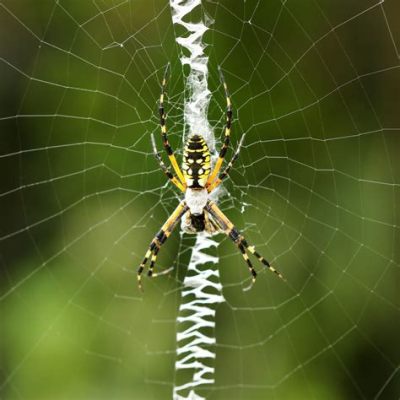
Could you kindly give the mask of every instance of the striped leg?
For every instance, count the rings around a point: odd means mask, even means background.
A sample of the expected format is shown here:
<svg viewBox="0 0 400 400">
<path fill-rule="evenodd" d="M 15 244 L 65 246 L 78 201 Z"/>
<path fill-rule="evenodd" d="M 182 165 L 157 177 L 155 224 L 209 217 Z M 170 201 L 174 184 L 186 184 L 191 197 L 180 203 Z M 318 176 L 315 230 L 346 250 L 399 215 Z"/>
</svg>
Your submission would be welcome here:
<svg viewBox="0 0 400 400">
<path fill-rule="evenodd" d="M 153 254 L 151 260 L 149 269 L 148 274 L 149 277 L 152 277 L 154 272 L 154 266 L 156 262 L 158 253 L 160 249 L 160 247 L 156 247 L 153 252 Z"/>
<path fill-rule="evenodd" d="M 224 142 L 220 150 L 219 157 L 216 163 L 213 171 L 210 175 L 207 182 L 208 187 L 215 179 L 221 167 L 226 153 L 230 142 L 230 134 L 232 119 L 232 106 L 230 97 L 228 89 L 222 72 L 220 68 L 219 69 L 221 82 L 222 82 L 225 92 L 226 100 L 227 104 L 226 113 L 226 121 L 224 137 Z"/>
<path fill-rule="evenodd" d="M 167 80 L 167 76 L 169 69 L 169 62 L 166 67 L 164 75 L 161 86 L 161 92 L 159 104 L 160 123 L 161 127 L 161 133 L 163 140 L 163 145 L 168 155 L 170 161 L 182 185 L 185 186 L 185 180 L 181 170 L 178 164 L 173 151 L 169 143 L 167 135 L 166 120 L 166 114 L 164 108 L 165 87 Z"/>
<path fill-rule="evenodd" d="M 231 160 L 223 172 L 219 174 L 218 178 L 213 181 L 208 187 L 208 192 L 212 191 L 219 186 L 224 179 L 228 176 L 229 172 L 233 165 L 236 160 L 238 159 L 243 141 L 245 136 L 243 135 Z"/>
<path fill-rule="evenodd" d="M 268 261 L 255 250 L 255 246 L 251 245 L 250 247 L 247 242 L 242 235 L 240 241 L 245 248 L 247 250 L 252 254 L 263 264 L 270 270 L 276 274 L 280 278 L 284 280 L 286 280 L 285 279 L 281 273 L 273 267 L 272 267 Z"/>
<path fill-rule="evenodd" d="M 240 233 L 232 223 L 223 213 L 214 202 L 210 201 L 206 204 L 206 209 L 218 223 L 222 230 L 238 247 L 247 263 L 250 270 L 253 276 L 253 283 L 257 275 L 246 253 L 246 249 L 252 254 L 271 271 L 278 275 L 282 279 L 284 279 L 280 272 L 270 265 L 269 262 L 256 251 L 254 246 L 249 246 L 247 242 L 244 237 Z"/>
<path fill-rule="evenodd" d="M 241 252 L 243 257 L 246 262 L 251 273 L 253 277 L 253 283 L 255 282 L 257 275 L 257 274 L 249 258 L 243 245 L 240 242 L 236 243 L 236 244 Z"/>
<path fill-rule="evenodd" d="M 171 180 L 173 184 L 179 188 L 182 192 L 185 192 L 185 188 L 179 180 L 171 173 L 169 169 L 165 164 L 162 159 L 161 156 L 156 147 L 155 140 L 153 134 L 151 134 L 151 137 L 153 149 L 154 154 L 162 170 L 167 177 Z"/>
<path fill-rule="evenodd" d="M 220 228 L 214 220 L 212 219 L 207 211 L 204 211 L 205 223 L 205 231 L 208 233 L 213 234 L 220 231 Z"/>
<path fill-rule="evenodd" d="M 184 214 L 188 209 L 188 207 L 184 201 L 182 201 L 167 220 L 161 228 L 150 244 L 150 245 L 141 264 L 140 265 L 137 272 L 137 278 L 139 289 L 142 290 L 141 276 L 146 264 L 151 257 L 150 267 L 149 272 L 149 276 L 156 276 L 153 273 L 154 267 L 160 247 L 163 245 L 174 229 Z"/>
</svg>

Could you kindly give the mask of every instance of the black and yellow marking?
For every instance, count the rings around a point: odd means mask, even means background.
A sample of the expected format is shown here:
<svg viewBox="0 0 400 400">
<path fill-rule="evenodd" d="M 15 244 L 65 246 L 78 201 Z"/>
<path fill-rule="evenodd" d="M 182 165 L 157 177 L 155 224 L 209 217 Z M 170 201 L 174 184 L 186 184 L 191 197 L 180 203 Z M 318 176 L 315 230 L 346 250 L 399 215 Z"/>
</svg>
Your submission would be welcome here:
<svg viewBox="0 0 400 400">
<path fill-rule="evenodd" d="M 219 174 L 218 178 L 215 179 L 208 187 L 208 193 L 212 191 L 221 184 L 221 183 L 228 175 L 230 171 L 230 170 L 237 159 L 238 159 L 245 135 L 243 135 L 234 154 L 232 158 L 223 172 Z"/>
<path fill-rule="evenodd" d="M 175 157 L 173 150 L 169 143 L 167 134 L 166 119 L 166 114 L 164 109 L 164 105 L 165 89 L 167 81 L 167 76 L 169 69 L 169 64 L 167 64 L 164 75 L 161 85 L 161 91 L 159 103 L 159 113 L 160 117 L 161 133 L 163 141 L 163 145 L 168 155 L 170 161 L 176 173 L 181 184 L 185 187 L 185 182 L 184 177 Z"/>
<path fill-rule="evenodd" d="M 248 246 L 246 241 L 243 238 L 242 242 L 246 249 L 252 254 L 262 263 L 270 270 L 279 276 L 281 279 L 285 280 L 285 279 L 282 274 L 273 267 L 270 264 L 267 260 L 256 251 L 254 246 Z"/>
<path fill-rule="evenodd" d="M 162 170 L 166 176 L 170 179 L 172 183 L 176 186 L 183 192 L 185 191 L 185 188 L 181 182 L 171 173 L 170 169 L 166 166 L 161 157 L 160 153 L 158 152 L 153 134 L 152 133 L 151 137 L 153 149 L 153 152 Z"/>
<path fill-rule="evenodd" d="M 184 201 L 182 201 L 167 220 L 156 235 L 151 242 L 143 260 L 138 269 L 137 274 L 137 278 L 139 289 L 142 290 L 141 276 L 147 262 L 151 258 L 150 266 L 148 274 L 150 276 L 156 276 L 153 273 L 158 253 L 161 247 L 165 242 L 172 232 L 184 214 L 188 209 L 188 207 Z"/>
<path fill-rule="evenodd" d="M 187 187 L 196 189 L 204 188 L 206 185 L 208 176 L 209 176 L 211 167 L 210 152 L 206 142 L 201 135 L 191 135 L 188 139 L 184 148 L 184 153 L 182 166 L 185 182 Z"/>
<path fill-rule="evenodd" d="M 153 252 L 153 255 L 152 255 L 149 269 L 148 274 L 149 277 L 152 277 L 154 269 L 154 265 L 155 265 L 157 259 L 157 255 L 158 253 L 160 248 L 158 247 L 156 247 Z"/>
<path fill-rule="evenodd" d="M 257 275 L 248 258 L 247 254 L 243 255 L 247 250 L 252 254 L 263 264 L 272 272 L 282 279 L 284 279 L 281 273 L 269 264 L 269 262 L 256 251 L 254 246 L 250 246 L 245 239 L 232 223 L 219 208 L 214 202 L 210 201 L 206 204 L 206 209 L 212 216 L 217 222 L 226 235 L 237 245 L 250 269 L 254 281 Z M 242 250 L 246 250 L 243 254 Z"/>
<path fill-rule="evenodd" d="M 237 245 L 242 255 L 248 266 L 249 270 L 252 275 L 253 279 L 252 277 L 253 282 L 255 282 L 257 275 L 257 274 L 246 252 L 245 248 L 241 243 L 237 243 Z"/>
</svg>

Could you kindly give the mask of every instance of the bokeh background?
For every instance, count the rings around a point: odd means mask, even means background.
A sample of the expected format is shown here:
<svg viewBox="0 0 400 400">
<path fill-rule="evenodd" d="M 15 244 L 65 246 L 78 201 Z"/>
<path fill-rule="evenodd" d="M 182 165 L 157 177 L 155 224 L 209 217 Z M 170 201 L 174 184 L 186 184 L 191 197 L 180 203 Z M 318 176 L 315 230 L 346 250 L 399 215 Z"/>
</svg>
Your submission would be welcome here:
<svg viewBox="0 0 400 400">
<path fill-rule="evenodd" d="M 204 1 L 203 8 L 193 13 L 193 21 L 205 13 L 214 21 L 204 38 L 210 58 L 209 85 L 213 95 L 208 115 L 218 141 L 223 127 L 224 98 L 216 67 L 223 68 L 235 107 L 234 143 L 246 133 L 245 146 L 219 205 L 255 245 L 284 273 L 288 283 L 283 283 L 257 265 L 260 277 L 251 292 L 242 292 L 249 275 L 236 248 L 220 234 L 219 267 L 226 302 L 217 307 L 215 382 L 200 393 L 210 399 L 395 399 L 400 393 L 399 151 L 400 35 L 400 5 L 396 0 L 374 1 L 315 0 L 227 1 Z M 94 1 L 2 0 L 0 6 L 0 132 L 1 398 L 10 399 L 170 399 L 176 376 L 174 371 L 176 322 L 182 284 L 194 239 L 176 232 L 161 251 L 158 268 L 176 267 L 170 275 L 146 282 L 144 295 L 137 290 L 135 272 L 151 238 L 178 202 L 178 193 L 167 183 L 151 153 L 150 134 L 159 132 L 157 113 L 159 84 L 166 62 L 172 64 L 168 94 L 170 139 L 179 156 L 182 143 L 186 69 L 178 62 L 182 52 L 174 40 L 183 31 L 173 26 L 168 2 L 159 0 Z"/>
</svg>

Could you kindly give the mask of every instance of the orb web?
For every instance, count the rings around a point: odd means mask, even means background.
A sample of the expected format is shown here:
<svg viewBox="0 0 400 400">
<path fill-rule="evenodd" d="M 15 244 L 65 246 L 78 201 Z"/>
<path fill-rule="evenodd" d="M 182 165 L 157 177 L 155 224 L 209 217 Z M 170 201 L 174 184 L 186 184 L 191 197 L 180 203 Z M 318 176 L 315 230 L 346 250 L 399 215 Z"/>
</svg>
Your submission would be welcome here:
<svg viewBox="0 0 400 400">
<path fill-rule="evenodd" d="M 245 1 L 232 8 L 228 2 L 203 1 L 202 8 L 213 22 L 204 36 L 208 61 L 210 100 L 207 118 L 219 149 L 225 118 L 225 101 L 217 66 L 222 66 L 234 105 L 233 148 L 245 133 L 241 154 L 219 198 L 219 206 L 267 259 L 282 271 L 287 280 L 285 284 L 253 261 L 260 276 L 251 291 L 242 292 L 251 278 L 238 250 L 224 235 L 216 236 L 219 274 L 225 301 L 216 307 L 215 344 L 215 381 L 199 394 L 206 398 L 358 398 L 393 399 L 399 392 L 399 270 L 399 119 L 398 115 L 399 33 L 395 19 L 400 9 L 395 1 L 334 2 L 298 1 Z M 159 253 L 157 270 L 173 270 L 155 279 L 145 279 L 143 296 L 136 287 L 136 270 L 152 237 L 177 205 L 180 195 L 166 180 L 152 154 L 150 137 L 153 133 L 161 150 L 157 110 L 160 84 L 167 61 L 172 64 L 166 104 L 170 140 L 179 160 L 188 123 L 184 119 L 189 69 L 181 63 L 180 28 L 173 24 L 169 1 L 123 1 L 74 3 L 62 1 L 42 3 L 1 1 L 0 8 L 4 39 L 0 55 L 1 79 L 0 236 L 2 339 L 1 393 L 4 398 L 170 398 L 177 381 L 175 370 L 177 322 L 181 293 L 195 238 L 175 232 Z"/>
</svg>

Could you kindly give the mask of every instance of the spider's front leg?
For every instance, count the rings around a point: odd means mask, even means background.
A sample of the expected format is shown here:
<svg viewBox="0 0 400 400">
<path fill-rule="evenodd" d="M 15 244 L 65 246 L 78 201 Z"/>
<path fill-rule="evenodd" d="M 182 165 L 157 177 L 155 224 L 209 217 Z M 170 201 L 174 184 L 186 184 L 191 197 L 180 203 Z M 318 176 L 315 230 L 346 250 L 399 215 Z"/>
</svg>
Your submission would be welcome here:
<svg viewBox="0 0 400 400">
<path fill-rule="evenodd" d="M 161 85 L 161 91 L 159 103 L 159 111 L 160 119 L 161 133 L 163 140 L 163 145 L 166 151 L 172 166 L 176 173 L 179 181 L 184 187 L 186 183 L 182 172 L 178 164 L 173 150 L 168 140 L 167 130 L 166 123 L 166 115 L 164 107 L 165 88 L 167 83 L 167 77 L 169 70 L 169 63 L 168 63 L 165 70 L 163 79 Z"/>
<path fill-rule="evenodd" d="M 153 134 L 151 134 L 151 138 L 154 156 L 155 156 L 162 170 L 171 182 L 183 192 L 185 192 L 186 189 L 184 185 L 172 174 L 170 170 L 165 164 L 162 159 L 160 154 L 157 149 L 155 141 Z"/>
<path fill-rule="evenodd" d="M 160 247 L 163 245 L 174 229 L 184 214 L 188 209 L 188 207 L 184 201 L 182 201 L 167 220 L 161 228 L 150 244 L 150 245 L 141 264 L 140 265 L 137 272 L 137 278 L 139 289 L 142 290 L 141 276 L 145 266 L 148 261 L 151 257 L 150 267 L 148 273 L 149 276 L 156 276 L 153 273 L 154 267 Z"/>
<path fill-rule="evenodd" d="M 282 279 L 284 279 L 281 273 L 273 267 L 270 264 L 267 260 L 256 251 L 254 246 L 249 245 L 245 239 L 240 233 L 229 219 L 225 215 L 214 202 L 210 201 L 206 204 L 206 209 L 217 222 L 221 229 L 236 245 L 239 249 L 243 257 L 246 262 L 251 273 L 253 278 L 253 282 L 254 284 L 257 274 L 245 250 L 247 250 L 252 254 L 271 271 L 278 275 Z"/>
<path fill-rule="evenodd" d="M 243 143 L 245 136 L 246 135 L 242 135 L 242 136 L 234 154 L 232 158 L 223 172 L 219 174 L 219 175 L 215 180 L 211 182 L 207 188 L 208 192 L 211 192 L 219 186 L 222 182 L 229 174 L 229 172 L 235 162 L 238 158 L 240 153 L 241 147 Z"/>
<path fill-rule="evenodd" d="M 219 155 L 213 170 L 208 179 L 206 184 L 208 192 L 211 192 L 220 185 L 223 180 L 228 176 L 230 170 L 235 162 L 239 156 L 240 150 L 245 136 L 243 134 L 237 148 L 231 160 L 223 172 L 221 174 L 220 172 L 230 141 L 231 128 L 233 112 L 232 108 L 232 104 L 226 82 L 222 72 L 220 68 L 219 69 L 221 82 L 223 86 L 225 92 L 226 102 L 226 123 L 224 131 L 224 141 L 219 153 Z"/>
<path fill-rule="evenodd" d="M 222 72 L 219 67 L 220 77 L 225 92 L 226 102 L 226 122 L 224 132 L 224 141 L 220 150 L 219 155 L 213 170 L 209 177 L 207 183 L 208 187 L 215 179 L 220 170 L 228 148 L 230 142 L 230 138 L 232 119 L 233 112 L 232 109 L 232 105 L 229 92 Z"/>
</svg>

